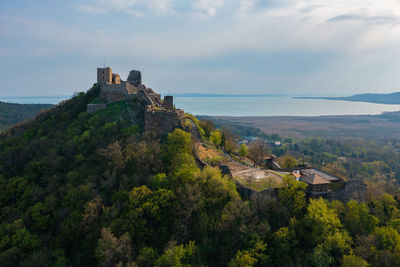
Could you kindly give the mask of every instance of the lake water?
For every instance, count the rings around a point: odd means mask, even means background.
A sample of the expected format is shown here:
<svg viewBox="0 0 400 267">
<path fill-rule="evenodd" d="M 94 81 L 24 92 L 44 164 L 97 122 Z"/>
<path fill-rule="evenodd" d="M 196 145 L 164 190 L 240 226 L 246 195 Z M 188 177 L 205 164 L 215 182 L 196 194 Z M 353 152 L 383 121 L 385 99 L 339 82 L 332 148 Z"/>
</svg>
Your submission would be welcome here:
<svg viewBox="0 0 400 267">
<path fill-rule="evenodd" d="M 307 116 L 330 115 L 347 115 L 380 114 L 384 112 L 395 111 L 400 111 L 400 105 L 392 105 L 356 102 L 330 100 L 308 99 L 297 99 L 287 96 L 232 96 L 228 97 L 222 96 L 204 96 L 199 97 L 187 96 L 176 96 L 174 100 L 176 107 L 184 109 L 185 111 L 196 115 L 227 116 Z M 45 97 L 0 97 L 0 101 L 16 103 L 35 103 L 56 104 L 63 100 L 68 99 L 70 96 L 47 96 Z"/>
</svg>

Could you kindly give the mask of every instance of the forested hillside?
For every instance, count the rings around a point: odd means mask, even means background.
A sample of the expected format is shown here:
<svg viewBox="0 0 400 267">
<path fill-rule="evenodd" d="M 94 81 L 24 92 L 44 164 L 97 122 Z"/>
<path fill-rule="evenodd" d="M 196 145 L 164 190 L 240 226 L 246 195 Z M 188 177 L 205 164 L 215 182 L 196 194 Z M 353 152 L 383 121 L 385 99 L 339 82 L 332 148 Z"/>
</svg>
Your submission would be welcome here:
<svg viewBox="0 0 400 267">
<path fill-rule="evenodd" d="M 94 88 L 85 93 L 81 93 L 29 122 L 12 128 L 0 137 L 0 266 L 369 266 L 400 266 L 400 203 L 396 197 L 385 194 L 368 199 L 368 203 L 328 201 L 321 198 L 308 200 L 304 192 L 306 185 L 290 177 L 285 178 L 286 187 L 279 190 L 279 199 L 265 200 L 261 199 L 243 200 L 239 195 L 232 179 L 222 175 L 218 169 L 208 166 L 201 168 L 195 161 L 192 135 L 180 128 L 159 139 L 143 133 L 139 123 L 135 125 L 126 113 L 134 109 L 134 99 L 111 104 L 105 109 L 92 114 L 86 114 L 86 105 L 98 96 L 98 90 Z M 222 150 L 224 136 L 218 131 L 210 132 L 206 122 L 199 122 L 192 118 L 204 141 Z"/>
<path fill-rule="evenodd" d="M 0 102 L 0 132 L 3 130 L 16 123 L 21 122 L 34 117 L 43 109 L 47 109 L 54 106 L 49 104 L 22 104 L 8 103 Z"/>
</svg>

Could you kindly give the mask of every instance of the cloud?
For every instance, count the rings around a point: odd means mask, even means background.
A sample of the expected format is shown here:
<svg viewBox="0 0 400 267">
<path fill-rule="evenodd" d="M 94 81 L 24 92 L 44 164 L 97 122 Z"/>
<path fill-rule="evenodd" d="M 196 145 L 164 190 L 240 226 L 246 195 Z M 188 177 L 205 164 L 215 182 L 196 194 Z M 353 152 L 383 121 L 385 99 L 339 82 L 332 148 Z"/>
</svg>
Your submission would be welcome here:
<svg viewBox="0 0 400 267">
<path fill-rule="evenodd" d="M 339 15 L 332 18 L 327 21 L 331 22 L 350 21 L 359 21 L 374 24 L 394 24 L 398 22 L 400 18 L 393 16 L 367 16 L 360 14 L 342 14 L 344 15 Z"/>
<path fill-rule="evenodd" d="M 201 15 L 208 16 L 215 16 L 218 8 L 221 8 L 223 5 L 223 0 L 197 0 L 193 2 L 192 6 L 194 10 L 200 12 Z"/>
<path fill-rule="evenodd" d="M 153 13 L 160 14 L 175 14 L 181 12 L 203 17 L 211 17 L 217 15 L 217 10 L 223 7 L 223 0 L 87 0 L 86 4 L 81 4 L 74 7 L 79 11 L 91 14 L 103 14 L 111 12 L 120 12 L 129 14 L 138 17 L 143 17 L 147 14 Z M 191 7 L 188 9 L 185 7 L 187 6 Z"/>
<path fill-rule="evenodd" d="M 87 2 L 87 4 L 83 5 L 78 5 L 74 7 L 79 11 L 92 14 L 103 14 L 111 12 L 119 12 L 126 13 L 133 16 L 138 17 L 144 17 L 145 13 L 150 12 L 162 13 L 168 11 L 171 3 L 175 0 L 92 0 Z"/>
<path fill-rule="evenodd" d="M 94 14 L 105 14 L 106 12 L 106 10 L 97 6 L 87 5 L 77 5 L 75 8 L 80 11 L 85 13 Z"/>
</svg>

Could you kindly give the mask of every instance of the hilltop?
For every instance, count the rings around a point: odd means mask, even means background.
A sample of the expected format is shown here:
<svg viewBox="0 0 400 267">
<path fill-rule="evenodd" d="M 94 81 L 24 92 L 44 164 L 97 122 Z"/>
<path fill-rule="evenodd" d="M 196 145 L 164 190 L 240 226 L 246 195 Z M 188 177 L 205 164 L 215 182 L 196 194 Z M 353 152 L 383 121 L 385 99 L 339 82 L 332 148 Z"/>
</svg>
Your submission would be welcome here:
<svg viewBox="0 0 400 267">
<path fill-rule="evenodd" d="M 26 122 L 13 126 L 0 136 L 0 266 L 336 266 L 367 266 L 367 261 L 373 265 L 398 266 L 400 205 L 397 198 L 387 194 L 368 198 L 368 205 L 352 200 L 347 203 L 318 198 L 334 190 L 328 178 L 337 181 L 335 187 L 342 186 L 346 180 L 311 169 L 295 172 L 300 178 L 289 171 L 302 165 L 291 156 L 284 155 L 276 165 L 273 156 L 265 157 L 269 149 L 264 140 L 258 139 L 247 149 L 245 144 L 238 149 L 236 137 L 226 128 L 216 128 L 211 121 L 198 119 L 173 107 L 173 98 L 161 98 L 155 91 L 144 86 L 137 71 L 133 71 L 125 82 L 109 70 L 105 70 L 108 80 L 99 79 L 89 91 L 80 93 Z M 370 176 L 377 167 L 389 172 L 390 167 L 375 161 L 372 165 L 362 166 Z M 315 154 L 330 142 L 313 142 Z M 265 170 L 268 163 L 275 167 L 281 165 L 287 172 Z M 271 194 L 263 194 L 261 187 L 270 189 Z M 348 146 L 340 146 L 344 151 L 348 151 Z M 247 182 L 254 189 L 244 187 Z M 328 159 L 335 155 L 323 154 Z M 241 193 L 252 190 L 250 195 Z"/>
</svg>

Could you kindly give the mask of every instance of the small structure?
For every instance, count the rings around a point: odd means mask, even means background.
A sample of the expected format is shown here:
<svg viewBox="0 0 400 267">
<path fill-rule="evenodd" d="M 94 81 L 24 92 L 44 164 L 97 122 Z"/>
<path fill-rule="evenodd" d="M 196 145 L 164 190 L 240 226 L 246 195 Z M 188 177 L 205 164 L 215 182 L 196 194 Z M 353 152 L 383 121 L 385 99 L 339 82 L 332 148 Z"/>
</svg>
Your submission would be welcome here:
<svg viewBox="0 0 400 267">
<path fill-rule="evenodd" d="M 312 174 L 303 176 L 300 177 L 300 181 L 306 182 L 309 186 L 309 191 L 317 193 L 323 193 L 328 192 L 328 184 L 330 184 L 330 182 L 326 180 L 319 175 L 315 173 Z"/>
<path fill-rule="evenodd" d="M 335 183 L 343 181 L 343 179 L 338 177 L 336 177 L 325 172 L 319 170 L 313 169 L 302 169 L 301 172 L 302 176 L 305 176 L 315 174 L 319 175 L 322 178 L 327 181 L 331 183 Z"/>
<path fill-rule="evenodd" d="M 334 191 L 339 189 L 345 185 L 343 178 L 336 177 L 322 171 L 314 169 L 305 169 L 300 171 L 300 176 L 299 180 L 307 183 L 308 185 L 307 192 L 312 196 L 326 195 L 327 196 Z"/>
</svg>

